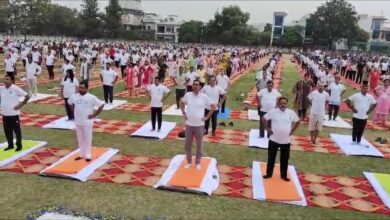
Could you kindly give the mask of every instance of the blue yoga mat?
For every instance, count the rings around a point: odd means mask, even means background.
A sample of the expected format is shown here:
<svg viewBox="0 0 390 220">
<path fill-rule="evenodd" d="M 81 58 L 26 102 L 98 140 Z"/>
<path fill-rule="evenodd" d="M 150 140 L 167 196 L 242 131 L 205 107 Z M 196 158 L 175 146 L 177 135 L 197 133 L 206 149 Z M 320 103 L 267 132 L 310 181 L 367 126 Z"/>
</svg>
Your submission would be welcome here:
<svg viewBox="0 0 390 220">
<path fill-rule="evenodd" d="M 230 118 L 231 109 L 229 108 L 225 108 L 225 112 L 223 113 L 220 112 L 221 109 L 218 110 L 217 118 L 219 119 L 226 120 Z"/>
</svg>

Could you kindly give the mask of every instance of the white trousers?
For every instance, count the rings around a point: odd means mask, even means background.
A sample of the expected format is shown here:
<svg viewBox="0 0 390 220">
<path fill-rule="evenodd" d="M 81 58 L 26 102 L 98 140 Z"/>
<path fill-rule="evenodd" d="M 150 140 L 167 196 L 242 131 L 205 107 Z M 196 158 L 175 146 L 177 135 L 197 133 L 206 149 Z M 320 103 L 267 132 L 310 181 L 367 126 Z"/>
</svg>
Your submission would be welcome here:
<svg viewBox="0 0 390 220">
<path fill-rule="evenodd" d="M 34 95 L 36 96 L 37 94 L 37 78 L 28 78 L 27 80 L 28 88 L 28 92 L 29 96 Z"/>
<path fill-rule="evenodd" d="M 91 154 L 92 143 L 93 129 L 93 124 L 89 124 L 85 125 L 76 125 L 76 132 L 78 144 L 78 148 L 80 152 L 80 156 L 85 159 L 91 159 L 92 155 Z"/>
</svg>

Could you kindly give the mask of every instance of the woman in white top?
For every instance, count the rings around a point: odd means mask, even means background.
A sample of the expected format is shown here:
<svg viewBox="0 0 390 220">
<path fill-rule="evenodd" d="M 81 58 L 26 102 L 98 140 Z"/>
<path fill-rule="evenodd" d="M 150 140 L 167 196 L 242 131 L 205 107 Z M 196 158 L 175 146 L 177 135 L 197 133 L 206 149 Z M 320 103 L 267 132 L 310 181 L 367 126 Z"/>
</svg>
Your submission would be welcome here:
<svg viewBox="0 0 390 220">
<path fill-rule="evenodd" d="M 77 93 L 78 93 L 79 83 L 75 76 L 74 78 L 74 73 L 72 69 L 68 69 L 66 72 L 66 76 L 63 79 L 61 83 L 61 96 L 64 100 L 65 105 L 65 109 L 68 117 L 68 120 L 74 120 L 74 114 L 71 107 L 68 102 L 69 98 L 73 95 Z"/>
</svg>

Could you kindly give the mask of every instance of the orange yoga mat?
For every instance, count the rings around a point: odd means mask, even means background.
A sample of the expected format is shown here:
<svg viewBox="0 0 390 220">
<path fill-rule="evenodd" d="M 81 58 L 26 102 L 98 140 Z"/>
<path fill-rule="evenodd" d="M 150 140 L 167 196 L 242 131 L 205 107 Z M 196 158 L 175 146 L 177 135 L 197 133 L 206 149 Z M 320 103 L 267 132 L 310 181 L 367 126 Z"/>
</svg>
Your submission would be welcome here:
<svg viewBox="0 0 390 220">
<path fill-rule="evenodd" d="M 108 151 L 110 149 L 104 148 L 92 148 L 92 157 L 90 162 L 86 162 L 84 159 L 78 160 L 76 162 L 75 158 L 79 157 L 81 155 L 79 153 L 75 154 L 53 167 L 45 171 L 45 173 L 52 174 L 76 174 L 81 170 L 90 164 L 95 160 Z"/>
<path fill-rule="evenodd" d="M 187 163 L 186 159 L 184 158 L 180 166 L 176 171 L 174 175 L 171 178 L 167 185 L 170 186 L 182 187 L 187 188 L 199 188 L 211 162 L 211 158 L 202 158 L 201 161 L 201 170 L 197 170 L 194 164 L 193 163 L 191 167 L 187 169 L 183 168 Z M 194 157 L 193 160 L 195 159 Z"/>
<path fill-rule="evenodd" d="M 290 171 L 288 171 L 288 178 L 290 178 L 290 181 L 288 182 L 285 181 L 280 178 L 280 170 L 279 165 L 276 164 L 274 168 L 273 177 L 268 179 L 263 179 L 264 188 L 266 199 L 266 200 L 273 201 L 299 201 L 302 199 L 301 198 L 290 175 Z M 267 164 L 265 163 L 261 163 L 261 169 L 263 174 L 267 173 L 266 172 L 266 168 Z"/>
</svg>

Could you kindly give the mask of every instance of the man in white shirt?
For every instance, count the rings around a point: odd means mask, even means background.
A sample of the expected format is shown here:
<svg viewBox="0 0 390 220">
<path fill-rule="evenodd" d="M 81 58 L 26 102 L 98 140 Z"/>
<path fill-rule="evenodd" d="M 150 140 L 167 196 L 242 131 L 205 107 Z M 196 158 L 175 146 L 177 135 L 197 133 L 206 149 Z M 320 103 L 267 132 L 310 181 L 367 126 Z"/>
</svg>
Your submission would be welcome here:
<svg viewBox="0 0 390 220">
<path fill-rule="evenodd" d="M 264 138 L 265 128 L 264 121 L 263 123 L 262 117 L 267 113 L 278 106 L 276 106 L 278 98 L 282 96 L 281 95 L 278 91 L 278 90 L 273 88 L 274 84 L 273 85 L 273 81 L 267 81 L 266 86 L 268 87 L 261 90 L 257 93 L 259 104 L 259 109 L 260 115 L 259 113 L 260 118 L 259 129 L 259 136 L 260 138 Z M 267 135 L 269 139 L 270 134 L 267 134 Z M 268 124 L 268 128 L 272 125 Z M 267 122 L 270 123 L 270 121 Z"/>
<path fill-rule="evenodd" d="M 224 94 L 224 98 L 223 102 L 221 102 L 221 100 L 223 97 L 223 96 L 220 96 L 221 108 L 221 113 L 225 113 L 225 109 L 227 96 L 227 92 L 230 85 L 230 81 L 229 77 L 226 76 L 226 72 L 224 71 L 220 71 L 216 78 L 217 82 L 217 86 L 218 86 L 223 89 L 226 93 Z"/>
<path fill-rule="evenodd" d="M 389 63 L 390 62 L 383 60 L 381 64 L 380 63 L 381 71 L 381 75 L 383 75 L 387 73 L 389 67 Z"/>
<path fill-rule="evenodd" d="M 22 136 L 20 124 L 20 120 L 19 116 L 20 114 L 20 110 L 28 101 L 30 97 L 27 93 L 17 86 L 13 84 L 12 78 L 9 76 L 5 76 L 5 80 L 4 82 L 5 86 L 0 86 L 0 93 L 1 101 L 0 106 L 3 123 L 3 128 L 8 144 L 7 148 L 3 150 L 6 151 L 14 149 L 14 132 L 16 136 L 16 147 L 17 145 L 16 151 L 22 151 Z M 25 97 L 23 102 L 19 102 L 19 97 Z"/>
<path fill-rule="evenodd" d="M 181 110 L 183 114 L 185 121 L 185 149 L 187 161 L 185 168 L 190 168 L 192 163 L 192 156 L 191 151 L 193 138 L 195 137 L 197 146 L 196 157 L 195 161 L 196 169 L 201 170 L 201 166 L 200 164 L 202 155 L 203 147 L 204 122 L 212 115 L 216 108 L 216 107 L 206 95 L 200 92 L 200 80 L 194 80 L 192 85 L 193 91 L 191 92 L 187 92 L 181 100 Z M 207 106 L 210 106 L 210 111 L 208 115 L 204 116 L 204 112 Z M 187 110 L 184 109 L 187 104 Z"/>
<path fill-rule="evenodd" d="M 92 157 L 91 152 L 92 145 L 93 129 L 94 119 L 102 110 L 105 104 L 95 96 L 89 93 L 88 92 L 88 86 L 83 81 L 79 85 L 79 93 L 73 95 L 69 98 L 68 103 L 73 106 L 72 110 L 74 111 L 78 148 L 80 152 L 80 156 L 74 159 L 77 160 L 84 159 L 88 162 L 90 162 Z M 98 107 L 98 109 L 94 112 L 94 107 Z"/>
<path fill-rule="evenodd" d="M 324 91 L 324 86 L 320 81 L 317 85 L 317 90 L 312 91 L 308 96 L 308 98 L 311 104 L 310 118 L 308 127 L 310 132 L 312 144 L 316 144 L 316 140 L 322 128 L 325 115 L 325 108 L 329 99 L 329 95 L 328 93 Z"/>
<path fill-rule="evenodd" d="M 207 95 L 211 101 L 212 104 L 216 105 L 216 109 L 215 110 L 211 115 L 212 132 L 212 136 L 215 136 L 216 133 L 215 133 L 217 125 L 217 119 L 218 109 L 226 99 L 226 91 L 224 90 L 220 87 L 216 85 L 216 80 L 215 76 L 211 76 L 209 81 L 209 85 L 204 86 L 201 90 L 201 92 Z M 205 131 L 204 135 L 207 135 L 210 122 L 210 118 L 205 121 Z M 207 106 L 204 111 L 204 115 L 207 116 L 211 110 L 210 106 Z M 223 97 L 220 99 L 221 95 Z"/>
<path fill-rule="evenodd" d="M 49 80 L 50 79 L 54 80 L 54 73 L 53 68 L 54 70 L 54 64 L 56 60 L 56 59 L 53 53 L 49 51 L 47 54 L 46 59 L 46 65 L 49 76 Z"/>
<path fill-rule="evenodd" d="M 113 93 L 114 85 L 116 82 L 118 78 L 118 74 L 111 68 L 111 63 L 107 63 L 106 65 L 106 69 L 101 72 L 100 78 L 103 84 L 104 98 L 106 104 L 112 104 L 113 100 Z"/>
<path fill-rule="evenodd" d="M 176 89 L 176 99 L 177 109 L 181 108 L 180 107 L 180 102 L 181 98 L 185 95 L 186 85 L 185 75 L 183 72 L 184 68 L 181 66 L 180 65 L 179 70 L 176 74 L 174 81 Z"/>
<path fill-rule="evenodd" d="M 190 66 L 190 71 L 188 73 L 187 72 L 185 77 L 187 84 L 187 92 L 192 92 L 193 90 L 192 91 L 193 82 L 194 80 L 198 80 L 200 78 L 199 74 L 195 71 L 194 72 L 194 67 Z"/>
<path fill-rule="evenodd" d="M 125 70 L 127 66 L 127 64 L 129 61 L 129 54 L 127 53 L 123 50 L 121 54 L 120 53 L 120 58 L 121 74 L 122 78 L 126 77 L 125 76 Z"/>
<path fill-rule="evenodd" d="M 11 55 L 8 54 L 5 60 L 4 60 L 6 72 L 7 76 L 10 76 L 13 82 L 14 82 L 15 75 L 16 71 L 15 73 L 16 68 L 14 60 L 11 59 Z"/>
<path fill-rule="evenodd" d="M 280 170 L 281 178 L 286 181 L 290 181 L 287 175 L 288 168 L 288 164 L 290 152 L 290 137 L 298 127 L 300 120 L 296 113 L 292 109 L 287 109 L 287 105 L 288 101 L 286 97 L 280 97 L 278 100 L 278 108 L 273 109 L 263 116 L 262 120 L 263 120 L 267 130 L 267 133 L 270 134 L 269 142 L 268 147 L 268 153 L 267 168 L 266 175 L 263 176 L 264 180 L 272 177 L 278 148 L 280 148 L 281 155 L 280 156 Z M 268 126 L 268 121 L 271 121 L 271 127 Z"/>
<path fill-rule="evenodd" d="M 102 70 L 105 70 L 106 68 L 106 66 L 109 62 L 110 64 L 114 61 L 109 57 L 109 53 L 104 54 L 106 55 L 102 54 L 101 57 L 101 66 Z"/>
<path fill-rule="evenodd" d="M 156 125 L 156 116 L 157 118 L 157 124 L 158 122 L 157 132 L 160 132 L 162 123 L 162 111 L 163 103 L 170 94 L 170 90 L 164 85 L 160 84 L 160 79 L 156 76 L 154 79 L 154 84 L 149 85 L 147 89 L 151 102 L 151 114 L 152 130 L 150 131 L 155 131 Z"/>
<path fill-rule="evenodd" d="M 32 57 L 30 56 L 28 57 L 28 61 L 26 64 L 26 75 L 25 75 L 28 86 L 28 93 L 31 97 L 32 95 L 37 96 L 37 77 L 41 72 L 41 67 L 37 64 L 34 62 L 32 62 Z"/>
<path fill-rule="evenodd" d="M 66 73 L 68 69 L 72 69 L 74 73 L 76 71 L 76 67 L 70 63 L 66 58 L 64 61 L 64 64 L 62 64 L 61 68 L 64 78 L 66 75 Z"/>
<path fill-rule="evenodd" d="M 337 75 L 335 77 L 335 82 L 330 84 L 327 89 L 328 93 L 330 94 L 329 99 L 328 112 L 329 120 L 330 120 L 333 118 L 334 121 L 337 118 L 340 104 L 342 97 L 345 92 L 345 86 L 340 83 L 340 77 L 341 76 Z"/>
<path fill-rule="evenodd" d="M 352 123 L 353 121 L 352 136 L 352 142 L 359 145 L 366 125 L 368 116 L 375 108 L 377 104 L 375 99 L 372 95 L 367 93 L 368 89 L 368 84 L 362 84 L 360 93 L 356 93 L 352 95 L 345 101 L 349 108 L 352 110 L 353 114 Z"/>
<path fill-rule="evenodd" d="M 41 65 L 41 55 L 39 51 L 38 51 L 36 47 L 33 48 L 32 56 L 33 62 L 38 63 L 36 64 Z"/>
</svg>

